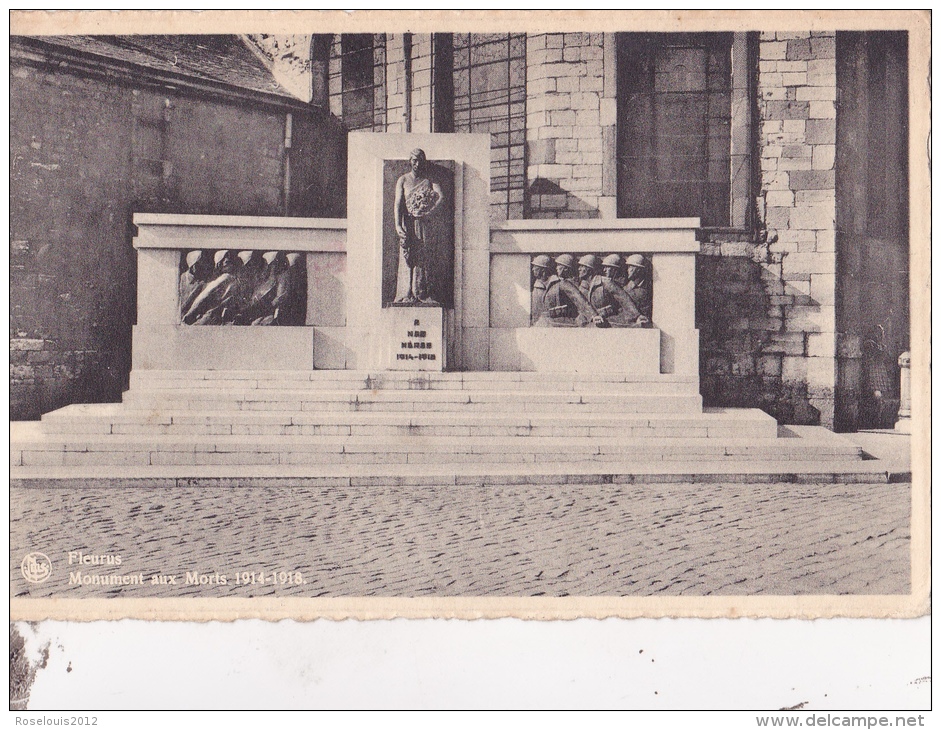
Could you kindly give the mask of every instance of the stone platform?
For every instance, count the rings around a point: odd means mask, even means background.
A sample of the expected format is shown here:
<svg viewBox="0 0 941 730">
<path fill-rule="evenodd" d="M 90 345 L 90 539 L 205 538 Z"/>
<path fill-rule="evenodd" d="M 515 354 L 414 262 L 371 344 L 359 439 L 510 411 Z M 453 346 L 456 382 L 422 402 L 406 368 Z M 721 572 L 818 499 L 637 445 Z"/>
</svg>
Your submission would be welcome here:
<svg viewBox="0 0 941 730">
<path fill-rule="evenodd" d="M 702 409 L 700 396 L 689 388 L 626 382 L 625 376 L 490 372 L 424 373 L 345 371 L 135 371 L 122 404 L 73 405 L 45 415 L 41 422 L 12 425 L 11 465 L 13 479 L 155 480 L 155 484 L 224 479 L 244 483 L 376 483 L 437 484 L 735 480 L 748 481 L 885 481 L 890 477 L 878 461 L 864 460 L 861 448 L 822 428 L 778 426 L 774 419 L 757 409 Z"/>
</svg>

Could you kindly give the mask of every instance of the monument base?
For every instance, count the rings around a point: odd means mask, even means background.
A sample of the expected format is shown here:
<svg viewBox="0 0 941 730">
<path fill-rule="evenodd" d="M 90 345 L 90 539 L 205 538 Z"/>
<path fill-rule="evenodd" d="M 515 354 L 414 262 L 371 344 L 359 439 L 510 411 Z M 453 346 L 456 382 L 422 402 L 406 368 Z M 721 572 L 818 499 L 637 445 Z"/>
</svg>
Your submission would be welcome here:
<svg viewBox="0 0 941 730">
<path fill-rule="evenodd" d="M 441 307 L 418 306 L 394 306 L 382 310 L 381 317 L 382 324 L 381 361 L 383 369 L 395 371 L 424 371 L 441 372 L 446 368 L 445 325 L 444 311 Z"/>
<path fill-rule="evenodd" d="M 819 427 L 779 427 L 770 415 L 750 409 L 703 409 L 698 395 L 676 395 L 671 385 L 629 382 L 623 374 L 350 371 L 197 371 L 135 370 L 122 404 L 73 405 L 45 415 L 40 423 L 18 425 L 12 434 L 11 463 L 14 478 L 132 478 L 151 486 L 170 477 L 188 485 L 195 478 L 236 478 L 230 483 L 245 485 L 249 479 L 303 479 L 307 483 L 456 485 L 477 483 L 608 484 L 620 481 L 665 481 L 739 478 L 750 481 L 886 481 L 889 473 L 884 461 L 863 459 L 861 447 Z"/>
</svg>

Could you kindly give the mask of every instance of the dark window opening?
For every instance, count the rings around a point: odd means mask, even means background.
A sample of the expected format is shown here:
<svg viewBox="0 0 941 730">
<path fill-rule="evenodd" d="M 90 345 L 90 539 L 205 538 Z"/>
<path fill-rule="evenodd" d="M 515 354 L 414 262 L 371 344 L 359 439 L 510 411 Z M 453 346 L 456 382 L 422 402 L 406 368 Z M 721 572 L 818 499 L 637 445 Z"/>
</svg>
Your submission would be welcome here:
<svg viewBox="0 0 941 730">
<path fill-rule="evenodd" d="M 376 91 L 375 74 L 375 43 L 373 34 L 343 34 L 341 40 L 342 118 L 347 129 L 373 129 L 375 122 L 376 107 L 375 100 Z"/>
<path fill-rule="evenodd" d="M 618 67 L 618 216 L 638 218 L 699 217 L 703 227 L 723 227 L 731 225 L 732 105 L 732 33 L 661 34 L 657 33 L 620 33 L 617 37 Z"/>
</svg>

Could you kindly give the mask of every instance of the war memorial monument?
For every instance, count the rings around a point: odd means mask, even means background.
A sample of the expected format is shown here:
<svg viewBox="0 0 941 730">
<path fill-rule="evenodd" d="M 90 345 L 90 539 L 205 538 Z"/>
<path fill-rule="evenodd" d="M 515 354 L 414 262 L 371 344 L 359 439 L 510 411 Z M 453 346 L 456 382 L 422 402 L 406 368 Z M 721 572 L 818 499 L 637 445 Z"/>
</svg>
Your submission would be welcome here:
<svg viewBox="0 0 941 730">
<path fill-rule="evenodd" d="M 135 214 L 138 285 L 130 387 L 120 404 L 69 405 L 13 432 L 12 459 L 14 477 L 61 477 L 173 486 L 236 480 L 256 484 L 440 484 L 533 483 L 744 480 L 873 481 L 886 473 L 878 461 L 863 460 L 861 448 L 820 426 L 786 426 L 758 409 L 702 408 L 695 307 L 698 218 L 489 221 L 490 140 L 487 134 L 351 134 L 349 138 L 348 217 L 341 219 Z"/>
</svg>

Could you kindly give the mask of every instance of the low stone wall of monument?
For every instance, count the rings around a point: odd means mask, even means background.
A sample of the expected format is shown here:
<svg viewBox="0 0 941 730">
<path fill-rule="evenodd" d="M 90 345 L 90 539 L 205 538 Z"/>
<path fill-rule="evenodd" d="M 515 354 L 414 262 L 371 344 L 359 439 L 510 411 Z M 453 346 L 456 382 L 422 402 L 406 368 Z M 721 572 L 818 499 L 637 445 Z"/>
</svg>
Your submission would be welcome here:
<svg viewBox="0 0 941 730">
<path fill-rule="evenodd" d="M 617 220 L 586 220 L 512 220 L 495 224 L 491 231 L 490 368 L 496 370 L 572 370 L 586 372 L 624 372 L 637 381 L 695 382 L 698 388 L 698 333 L 695 328 L 695 255 L 700 247 L 695 238 L 697 219 Z M 575 264 L 593 254 L 600 262 L 612 254 L 625 262 L 637 256 L 648 264 L 652 303 L 633 321 L 626 321 L 624 326 L 603 326 L 538 327 L 544 320 L 533 322 L 533 262 L 541 255 L 558 264 L 567 255 Z"/>
<path fill-rule="evenodd" d="M 345 327 L 345 219 L 260 218 L 223 216 L 156 215 L 140 214 L 134 219 L 139 231 L 133 242 L 138 254 L 138 317 L 133 333 L 133 369 L 214 369 L 301 370 L 314 368 L 314 329 L 324 327 L 323 343 L 331 342 L 331 332 Z"/>
<path fill-rule="evenodd" d="M 358 244 L 349 240 L 347 220 L 158 215 L 136 215 L 138 265 L 138 315 L 134 333 L 135 370 L 187 370 L 434 369 L 589 373 L 620 373 L 631 382 L 672 385 L 684 392 L 698 392 L 698 332 L 695 327 L 695 260 L 698 249 L 696 219 L 596 221 L 517 221 L 494 224 L 484 239 L 486 267 L 467 266 L 466 249 L 454 283 L 459 296 L 455 307 L 375 307 L 370 316 L 363 303 L 371 298 L 363 285 L 375 277 L 365 273 L 367 256 L 349 257 Z M 598 267 L 580 295 L 576 278 L 566 284 L 587 309 L 585 317 L 553 317 L 536 311 L 539 266 L 562 266 L 568 257 L 572 263 L 594 259 Z M 647 287 L 635 301 L 627 298 L 631 287 L 617 275 L 639 268 Z M 602 285 L 622 294 L 624 310 L 602 305 Z M 469 319 L 467 311 L 478 300 L 484 307 L 484 320 Z M 352 312 L 358 325 L 347 327 Z"/>
</svg>

